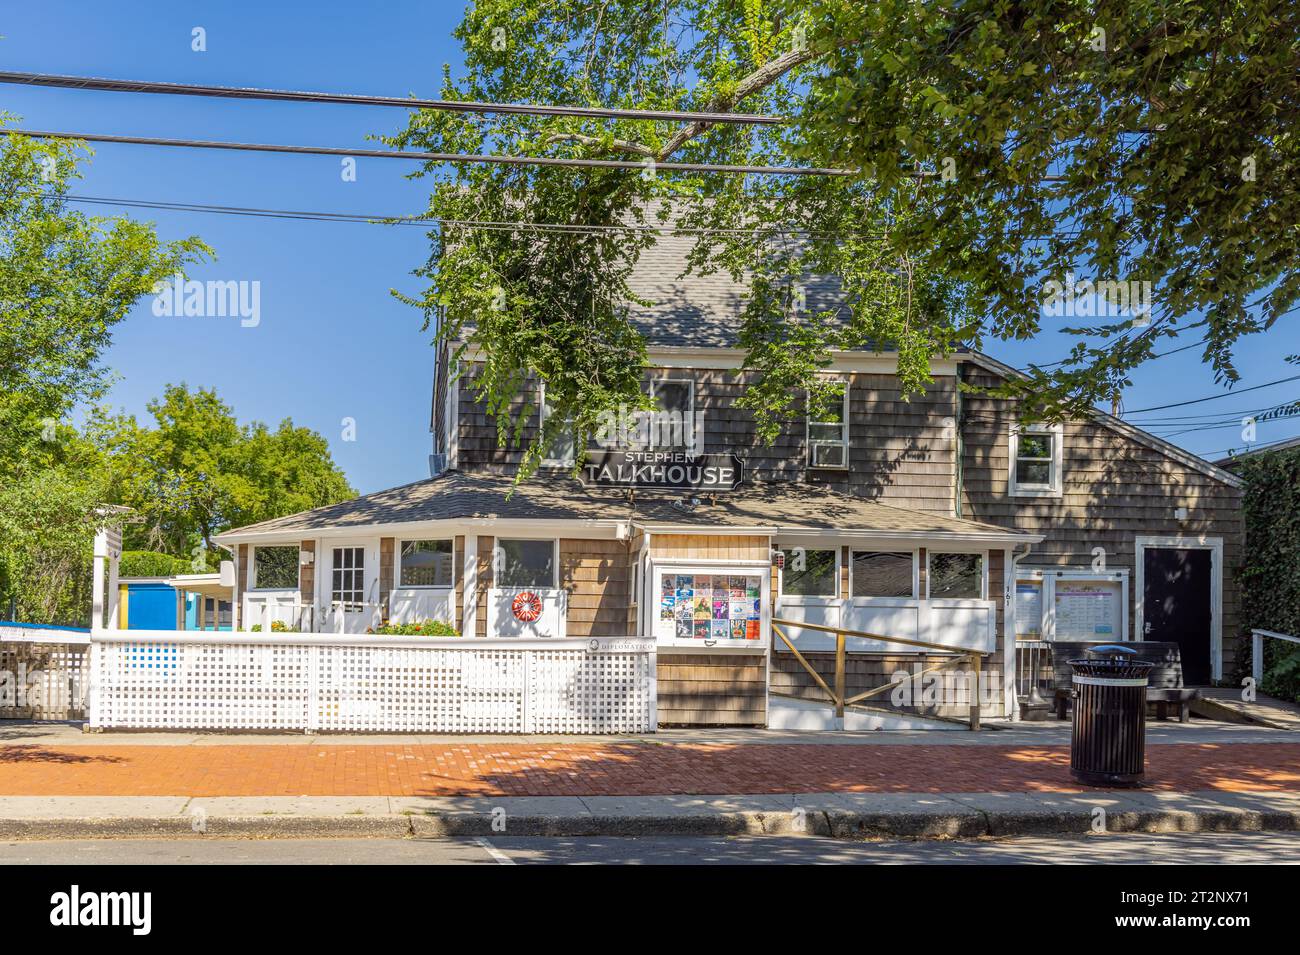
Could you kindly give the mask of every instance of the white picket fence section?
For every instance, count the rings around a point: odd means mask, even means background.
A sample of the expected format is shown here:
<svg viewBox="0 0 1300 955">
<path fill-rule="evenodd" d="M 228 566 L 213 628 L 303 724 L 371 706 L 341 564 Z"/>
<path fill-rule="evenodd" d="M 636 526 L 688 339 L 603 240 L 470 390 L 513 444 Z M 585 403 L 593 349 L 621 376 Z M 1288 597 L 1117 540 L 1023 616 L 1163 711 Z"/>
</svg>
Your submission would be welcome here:
<svg viewBox="0 0 1300 955">
<path fill-rule="evenodd" d="M 96 728 L 219 730 L 295 730 L 313 732 L 383 732 L 603 734 L 652 732 L 656 724 L 656 657 L 652 638 L 533 640 L 435 639 L 291 634 L 269 639 L 258 633 L 182 634 L 169 631 L 103 632 L 92 635 L 90 725 Z"/>
</svg>

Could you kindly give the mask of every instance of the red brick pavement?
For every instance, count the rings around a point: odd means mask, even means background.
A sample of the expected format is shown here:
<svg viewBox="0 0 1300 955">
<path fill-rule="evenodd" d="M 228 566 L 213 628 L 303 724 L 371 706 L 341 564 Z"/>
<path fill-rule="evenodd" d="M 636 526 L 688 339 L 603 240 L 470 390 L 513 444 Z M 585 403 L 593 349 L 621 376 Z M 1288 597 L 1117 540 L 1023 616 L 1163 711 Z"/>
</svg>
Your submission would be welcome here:
<svg viewBox="0 0 1300 955">
<path fill-rule="evenodd" d="M 635 795 L 818 792 L 1061 792 L 1082 790 L 1070 779 L 1068 747 L 979 745 L 669 744 L 644 743 L 365 745 L 326 743 L 297 745 L 186 745 L 0 746 L 0 795 L 181 795 L 185 796 L 364 795 Z M 1175 791 L 1300 791 L 1300 744 L 1170 744 L 1148 747 L 1147 779 L 1152 788 Z"/>
</svg>

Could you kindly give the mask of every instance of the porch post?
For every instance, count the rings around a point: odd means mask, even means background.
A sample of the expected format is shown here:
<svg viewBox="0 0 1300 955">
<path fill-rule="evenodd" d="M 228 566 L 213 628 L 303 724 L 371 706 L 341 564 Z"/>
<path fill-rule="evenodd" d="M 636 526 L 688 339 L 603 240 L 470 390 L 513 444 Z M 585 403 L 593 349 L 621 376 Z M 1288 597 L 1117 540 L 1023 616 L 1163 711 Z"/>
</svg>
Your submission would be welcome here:
<svg viewBox="0 0 1300 955">
<path fill-rule="evenodd" d="M 110 533 L 108 539 L 108 551 L 107 555 L 108 563 L 108 619 L 107 628 L 113 630 L 120 629 L 121 622 L 119 616 L 120 600 L 119 565 L 121 553 L 121 536 Z"/>
<path fill-rule="evenodd" d="M 1017 637 L 1015 589 L 1016 568 L 1013 547 L 1003 550 L 1003 665 L 1002 669 L 1004 718 L 1016 721 L 1019 717 L 1017 675 Z"/>
<path fill-rule="evenodd" d="M 94 537 L 93 556 L 92 605 L 91 627 L 92 631 L 103 628 L 104 624 L 105 596 L 105 559 L 108 551 L 107 530 L 100 528 Z"/>
<path fill-rule="evenodd" d="M 460 633 L 464 636 L 476 636 L 477 622 L 478 570 L 478 535 L 467 532 L 464 537 L 462 599 L 463 603 L 462 618 L 460 625 Z"/>
</svg>

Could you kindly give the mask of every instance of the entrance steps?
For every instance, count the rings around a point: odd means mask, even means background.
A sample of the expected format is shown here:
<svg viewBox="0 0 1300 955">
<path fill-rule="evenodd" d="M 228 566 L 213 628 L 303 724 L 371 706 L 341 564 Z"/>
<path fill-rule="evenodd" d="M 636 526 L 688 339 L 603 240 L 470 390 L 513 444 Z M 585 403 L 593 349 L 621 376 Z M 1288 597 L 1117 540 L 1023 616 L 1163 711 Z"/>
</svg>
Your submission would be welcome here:
<svg viewBox="0 0 1300 955">
<path fill-rule="evenodd" d="M 1241 690 L 1232 687 L 1200 688 L 1200 698 L 1191 703 L 1192 715 L 1226 722 L 1255 724 L 1273 728 L 1300 732 L 1300 706 L 1289 702 L 1258 693 L 1255 701 L 1247 703 L 1241 699 Z"/>
<path fill-rule="evenodd" d="M 844 718 L 836 718 L 833 705 L 828 702 L 811 701 L 773 693 L 769 696 L 768 729 L 807 731 L 840 731 L 857 732 L 887 730 L 969 731 L 968 725 L 958 721 L 925 716 L 894 710 L 856 705 L 846 706 Z"/>
</svg>

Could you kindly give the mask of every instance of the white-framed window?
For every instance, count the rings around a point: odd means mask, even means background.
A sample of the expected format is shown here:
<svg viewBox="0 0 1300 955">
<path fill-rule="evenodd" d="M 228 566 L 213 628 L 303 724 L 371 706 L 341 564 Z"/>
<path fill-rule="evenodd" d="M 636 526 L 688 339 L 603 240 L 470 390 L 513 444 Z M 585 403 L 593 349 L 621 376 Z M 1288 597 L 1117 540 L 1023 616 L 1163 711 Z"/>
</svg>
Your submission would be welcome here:
<svg viewBox="0 0 1300 955">
<path fill-rule="evenodd" d="M 421 540 L 403 540 L 399 542 L 399 569 L 398 586 L 404 588 L 430 587 L 449 588 L 454 584 L 454 542 L 450 539 L 425 539 Z"/>
<path fill-rule="evenodd" d="M 985 599 L 984 568 L 984 555 L 980 553 L 952 552 L 932 552 L 927 553 L 927 586 L 929 599 Z"/>
<path fill-rule="evenodd" d="M 297 589 L 299 585 L 299 547 L 295 544 L 281 546 L 254 546 L 253 551 L 252 577 L 250 589 Z"/>
<path fill-rule="evenodd" d="M 1011 425 L 1009 437 L 1009 493 L 1013 496 L 1060 496 L 1062 492 L 1062 463 L 1063 429 L 1061 424 L 1027 424 Z"/>
<path fill-rule="evenodd" d="M 571 426 L 561 430 L 544 450 L 541 464 L 545 466 L 570 467 L 575 463 L 576 443 L 574 431 Z M 546 398 L 545 382 L 540 385 L 539 406 L 539 426 L 544 427 L 546 422 L 551 415 L 551 410 Z"/>
<path fill-rule="evenodd" d="M 331 580 L 331 598 L 334 604 L 343 604 L 345 609 L 358 608 L 364 601 L 365 550 L 363 546 L 332 547 Z"/>
<path fill-rule="evenodd" d="M 785 596 L 838 598 L 839 594 L 839 548 L 828 548 L 785 547 L 780 549 L 784 557 L 784 565 L 781 572 L 781 594 Z"/>
<path fill-rule="evenodd" d="M 651 447 L 687 450 L 702 454 L 702 435 L 696 435 L 694 410 L 695 382 L 691 379 L 658 378 L 652 380 L 650 395 L 657 409 L 650 418 L 649 443 Z"/>
<path fill-rule="evenodd" d="M 827 383 L 828 392 L 825 401 L 819 401 L 810 393 L 805 397 L 808 402 L 807 427 L 808 465 L 813 468 L 844 469 L 848 467 L 849 447 L 849 383 L 843 379 L 833 379 Z"/>
<path fill-rule="evenodd" d="M 850 590 L 851 597 L 875 597 L 914 598 L 916 594 L 916 554 L 912 552 L 853 551 L 851 555 Z"/>
<path fill-rule="evenodd" d="M 555 539 L 499 538 L 496 545 L 496 573 L 495 586 L 499 588 L 527 588 L 556 589 L 558 585 L 558 543 Z"/>
</svg>

